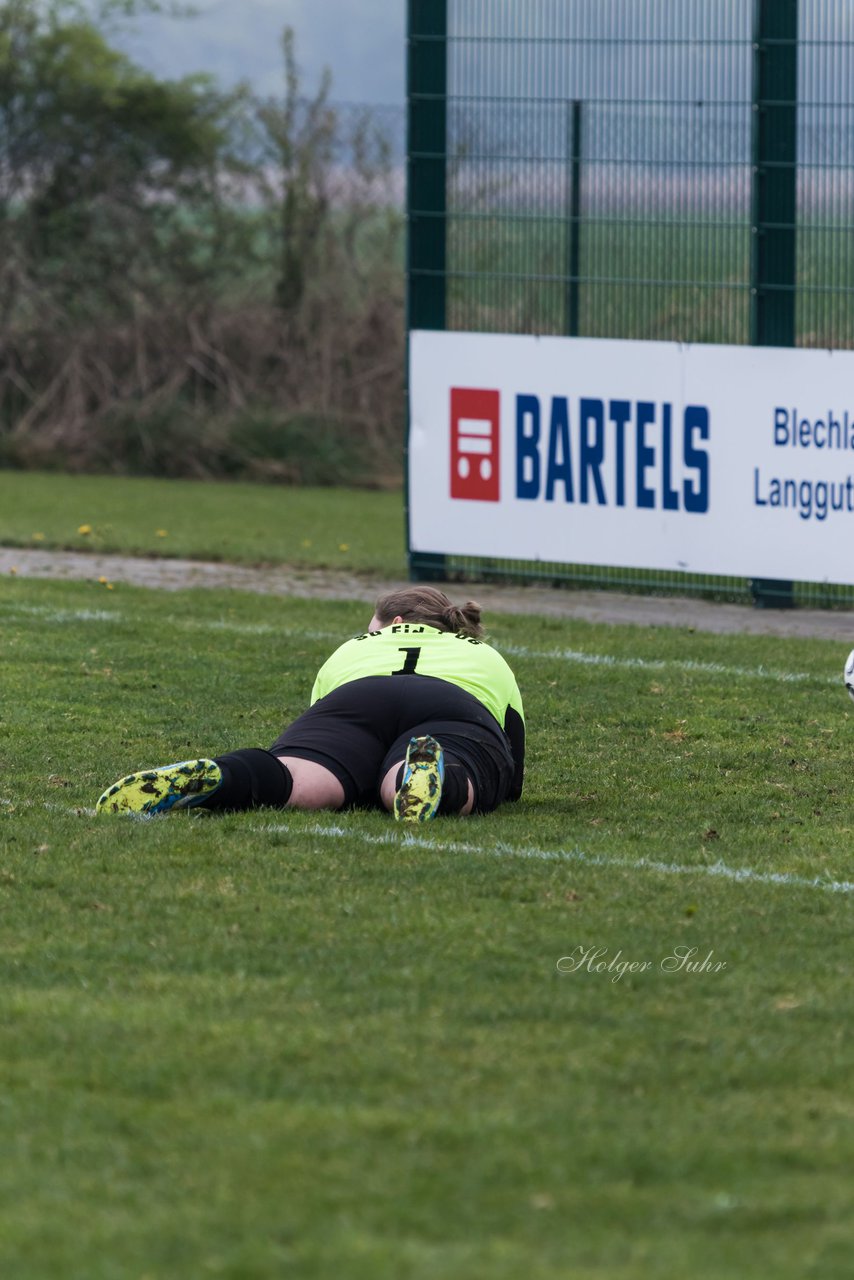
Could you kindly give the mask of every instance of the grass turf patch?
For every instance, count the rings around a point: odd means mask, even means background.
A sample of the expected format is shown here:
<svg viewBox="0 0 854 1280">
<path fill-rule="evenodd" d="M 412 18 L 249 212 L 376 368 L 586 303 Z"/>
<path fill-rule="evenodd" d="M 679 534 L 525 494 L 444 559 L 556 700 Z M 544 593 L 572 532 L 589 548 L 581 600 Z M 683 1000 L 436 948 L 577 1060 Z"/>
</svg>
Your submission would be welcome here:
<svg viewBox="0 0 854 1280">
<path fill-rule="evenodd" d="M 212 592 L 173 593 L 12 579 L 0 583 L 0 910 L 3 920 L 0 1082 L 0 1269 L 15 1277 L 256 1276 L 566 1277 L 843 1277 L 850 1266 L 850 922 L 850 704 L 842 691 L 839 646 L 823 641 L 728 637 L 519 617 L 495 617 L 492 636 L 516 668 L 530 724 L 530 769 L 523 801 L 487 818 L 432 823 L 412 840 L 381 813 L 181 815 L 147 821 L 93 817 L 96 795 L 122 772 L 191 755 L 268 742 L 305 705 L 316 668 L 338 641 L 364 627 L 364 607 Z"/>
</svg>

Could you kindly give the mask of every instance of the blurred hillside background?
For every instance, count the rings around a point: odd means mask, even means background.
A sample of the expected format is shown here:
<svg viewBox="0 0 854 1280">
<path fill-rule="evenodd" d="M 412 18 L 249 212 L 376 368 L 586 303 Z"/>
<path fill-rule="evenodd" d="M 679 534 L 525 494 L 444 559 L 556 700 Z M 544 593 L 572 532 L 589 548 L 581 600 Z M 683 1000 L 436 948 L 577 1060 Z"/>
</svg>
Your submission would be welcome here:
<svg viewBox="0 0 854 1280">
<path fill-rule="evenodd" d="M 389 0 L 325 5 L 249 2 L 201 5 L 197 17 L 169 18 L 143 0 L 82 4 L 67 0 L 6 0 L 0 14 L 0 466 L 168 476 L 233 477 L 288 483 L 394 485 L 400 480 L 403 418 L 403 12 L 388 25 Z M 346 96 L 373 84 L 384 105 L 341 104 L 342 89 L 318 60 L 324 27 L 339 20 Z M 304 74 L 290 13 L 303 24 L 313 73 Z M 252 74 L 257 48 L 265 52 Z"/>
</svg>

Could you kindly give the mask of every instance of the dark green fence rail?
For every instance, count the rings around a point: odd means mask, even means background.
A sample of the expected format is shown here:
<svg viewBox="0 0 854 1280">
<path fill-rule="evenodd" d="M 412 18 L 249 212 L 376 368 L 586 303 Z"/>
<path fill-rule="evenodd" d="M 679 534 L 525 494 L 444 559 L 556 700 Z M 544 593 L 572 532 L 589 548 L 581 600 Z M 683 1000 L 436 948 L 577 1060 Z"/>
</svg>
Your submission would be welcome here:
<svg viewBox="0 0 854 1280">
<path fill-rule="evenodd" d="M 849 0 L 503 0 L 409 0 L 409 315 L 411 328 L 829 348 L 854 348 L 854 31 Z M 854 589 L 567 566 L 412 556 L 414 575 L 509 574 L 647 590 L 694 591 L 767 603 L 854 604 Z"/>
</svg>

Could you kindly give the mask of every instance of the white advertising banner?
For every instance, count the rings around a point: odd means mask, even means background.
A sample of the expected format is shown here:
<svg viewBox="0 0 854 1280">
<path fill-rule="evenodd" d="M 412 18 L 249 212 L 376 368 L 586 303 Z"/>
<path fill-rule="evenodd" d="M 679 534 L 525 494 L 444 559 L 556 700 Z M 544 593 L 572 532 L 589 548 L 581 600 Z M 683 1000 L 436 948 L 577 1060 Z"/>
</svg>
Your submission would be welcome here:
<svg viewBox="0 0 854 1280">
<path fill-rule="evenodd" d="M 421 331 L 410 334 L 410 418 L 409 463 L 410 545 L 414 551 L 573 564 L 671 570 L 704 574 L 854 584 L 854 352 Z"/>
</svg>

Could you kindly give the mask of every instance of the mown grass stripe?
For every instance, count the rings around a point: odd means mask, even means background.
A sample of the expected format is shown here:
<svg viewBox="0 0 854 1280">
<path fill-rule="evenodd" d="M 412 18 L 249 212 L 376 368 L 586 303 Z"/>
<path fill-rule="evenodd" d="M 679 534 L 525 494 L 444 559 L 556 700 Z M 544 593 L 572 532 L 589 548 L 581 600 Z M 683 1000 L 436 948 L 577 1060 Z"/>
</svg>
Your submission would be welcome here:
<svg viewBox="0 0 854 1280">
<path fill-rule="evenodd" d="M 720 860 L 710 864 L 683 864 L 642 857 L 636 859 L 607 854 L 592 854 L 575 847 L 571 849 L 546 849 L 500 842 L 488 847 L 459 841 L 442 841 L 419 835 L 398 827 L 384 835 L 373 835 L 340 825 L 316 824 L 307 826 L 279 822 L 253 825 L 249 830 L 262 836 L 282 834 L 316 836 L 331 840 L 356 838 L 363 843 L 374 846 L 402 846 L 467 856 L 515 857 L 522 859 L 580 864 L 584 866 L 647 872 L 670 876 L 703 876 L 759 885 L 778 885 L 794 888 L 816 889 L 839 894 L 854 894 L 854 882 L 821 876 L 807 877 L 785 872 L 764 872 L 748 867 L 733 867 Z M 95 809 L 65 806 L 51 802 L 43 802 L 43 808 L 65 812 L 70 816 L 95 816 Z M 174 815 L 157 815 L 157 819 L 174 821 Z M 14 807 L 30 807 L 32 801 L 24 800 Z M 13 802 L 0 798 L 0 804 L 11 806 Z M 146 816 L 143 821 L 155 820 Z M 138 820 L 141 815 L 130 815 Z"/>
<path fill-rule="evenodd" d="M 710 864 L 683 864 L 642 857 L 635 859 L 606 854 L 592 854 L 575 847 L 571 849 L 544 849 L 499 842 L 490 847 L 457 841 L 439 841 L 397 828 L 387 834 L 372 835 L 339 825 L 300 825 L 278 822 L 251 826 L 250 831 L 261 836 L 282 834 L 316 836 L 331 840 L 355 838 L 371 846 L 402 846 L 467 856 L 513 857 L 522 859 L 580 864 L 591 867 L 637 871 L 669 876 L 702 876 L 758 885 L 776 885 L 845 894 L 854 893 L 854 882 L 819 876 L 807 877 L 785 872 L 764 872 L 748 867 L 733 867 L 720 860 Z M 70 816 L 95 816 L 95 809 L 67 806 L 46 802 L 42 807 L 65 812 Z M 157 819 L 174 821 L 174 815 L 157 815 Z M 3 805 L 10 805 L 10 800 L 0 800 Z M 139 820 L 140 815 L 131 815 L 132 819 Z M 21 807 L 29 807 L 25 800 Z M 155 820 L 145 816 L 144 821 Z"/>
<path fill-rule="evenodd" d="M 676 670 L 688 673 L 735 679 L 742 678 L 790 684 L 811 682 L 820 685 L 832 686 L 841 683 L 837 677 L 814 672 L 786 671 L 762 666 L 752 667 L 735 666 L 692 659 L 648 659 L 640 657 L 623 657 L 568 648 L 536 649 L 512 643 L 496 642 L 495 647 L 507 657 L 527 661 L 557 661 L 578 665 L 616 670 L 635 670 L 659 673 Z M 327 641 L 333 644 L 342 642 L 342 631 L 308 629 L 280 624 L 250 624 L 224 619 L 183 619 L 166 615 L 161 623 L 186 631 L 224 633 L 252 636 L 300 637 L 312 641 Z M 72 621 L 141 624 L 144 620 L 129 613 L 101 610 L 52 610 L 39 606 L 17 606 L 2 611 L 6 619 L 23 621 L 27 615 L 37 615 L 42 622 L 64 624 Z"/>
</svg>

